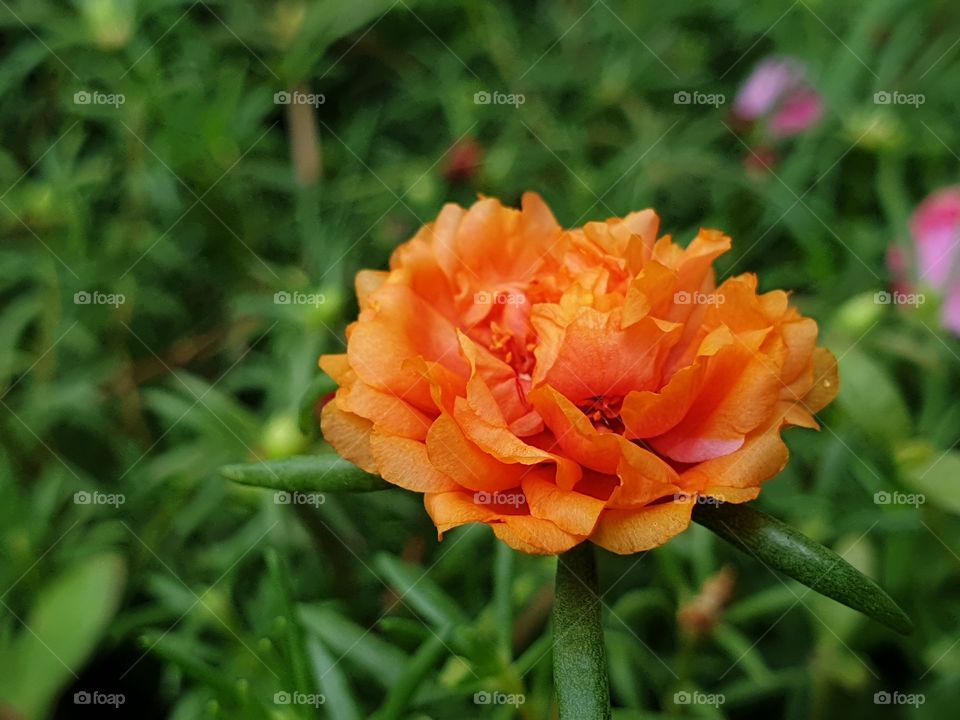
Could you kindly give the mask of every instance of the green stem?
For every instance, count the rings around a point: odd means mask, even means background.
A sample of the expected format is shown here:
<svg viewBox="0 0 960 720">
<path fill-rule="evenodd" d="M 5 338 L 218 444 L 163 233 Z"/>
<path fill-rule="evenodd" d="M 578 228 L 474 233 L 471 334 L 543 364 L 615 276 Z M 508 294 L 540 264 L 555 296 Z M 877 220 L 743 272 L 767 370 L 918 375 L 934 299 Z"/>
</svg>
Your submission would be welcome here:
<svg viewBox="0 0 960 720">
<path fill-rule="evenodd" d="M 512 588 L 514 557 L 514 551 L 504 543 L 497 543 L 494 566 L 494 600 L 497 620 L 498 638 L 498 649 L 501 654 L 505 667 L 510 665 L 513 660 L 513 631 Z"/>
<path fill-rule="evenodd" d="M 555 601 L 553 613 L 554 653 L 554 675 L 560 720 L 610 720 L 611 712 L 606 656 L 601 619 L 601 609 L 593 545 L 587 541 L 558 557 Z"/>
</svg>

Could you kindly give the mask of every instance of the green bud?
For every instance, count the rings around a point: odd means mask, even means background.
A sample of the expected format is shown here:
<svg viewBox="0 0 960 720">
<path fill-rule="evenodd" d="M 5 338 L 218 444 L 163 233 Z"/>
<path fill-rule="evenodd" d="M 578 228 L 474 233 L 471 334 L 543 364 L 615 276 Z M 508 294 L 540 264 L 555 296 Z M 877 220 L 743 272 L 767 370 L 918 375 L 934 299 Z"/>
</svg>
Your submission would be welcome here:
<svg viewBox="0 0 960 720">
<path fill-rule="evenodd" d="M 853 296 L 841 305 L 834 316 L 832 330 L 858 338 L 880 319 L 884 313 L 885 305 L 881 302 L 877 302 L 876 292 L 870 291 Z"/>
<path fill-rule="evenodd" d="M 104 50 L 113 50 L 124 47 L 133 35 L 135 10 L 134 5 L 134 0 L 83 0 L 80 4 L 81 13 L 87 27 L 97 46 Z"/>
<path fill-rule="evenodd" d="M 273 417 L 269 420 L 264 428 L 261 440 L 261 444 L 267 457 L 271 459 L 278 459 L 295 455 L 306 450 L 307 440 L 304 434 L 299 429 L 296 416 L 285 414 Z"/>
</svg>

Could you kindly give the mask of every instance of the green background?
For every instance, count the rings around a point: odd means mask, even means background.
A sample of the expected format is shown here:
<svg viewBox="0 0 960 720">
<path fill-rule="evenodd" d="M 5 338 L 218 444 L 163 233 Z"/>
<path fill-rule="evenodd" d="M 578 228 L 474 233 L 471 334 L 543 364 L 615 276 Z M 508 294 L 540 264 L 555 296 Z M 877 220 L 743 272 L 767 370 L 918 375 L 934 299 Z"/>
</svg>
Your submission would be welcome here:
<svg viewBox="0 0 960 720">
<path fill-rule="evenodd" d="M 452 531 L 441 545 L 417 498 L 400 491 L 329 497 L 318 507 L 276 504 L 271 492 L 232 485 L 216 472 L 224 464 L 319 450 L 323 445 L 302 399 L 318 376 L 317 356 L 342 350 L 343 327 L 356 313 L 351 280 L 358 267 L 384 267 L 390 252 L 449 201 L 469 203 L 481 192 L 515 205 L 524 190 L 540 191 L 565 226 L 654 206 L 666 231 L 685 244 L 700 226 L 723 228 L 735 247 L 717 263 L 719 277 L 757 271 L 763 289 L 788 288 L 803 311 L 820 320 L 823 342 L 841 357 L 842 392 L 825 414 L 822 432 L 790 431 L 791 463 L 757 504 L 833 548 L 877 580 L 913 616 L 917 631 L 906 639 L 767 570 L 697 526 L 657 551 L 631 558 L 601 555 L 600 575 L 616 717 L 943 718 L 960 704 L 960 474 L 959 343 L 939 328 L 934 295 L 917 312 L 875 304 L 873 294 L 888 287 L 887 249 L 908 242 L 907 220 L 916 202 L 960 175 L 959 9 L 950 2 L 555 2 L 193 2 L 189 0 L 5 0 L 0 5 L 0 666 L 0 718 L 119 716 L 190 718 L 549 718 L 552 711 L 549 609 L 555 560 L 507 553 L 483 526 Z M 801 58 L 827 106 L 822 122 L 811 131 L 780 143 L 732 120 L 732 98 L 757 62 L 773 52 Z M 737 573 L 731 602 L 710 634 L 695 640 L 678 625 L 677 614 L 724 565 Z M 483 153 L 474 170 L 452 179 L 448 166 L 469 140 Z M 295 88 L 324 95 L 317 107 L 277 105 L 273 94 Z M 77 705 L 77 692 L 123 693 L 121 709 Z M 921 707 L 877 707 L 874 694 L 923 693 Z M 923 93 L 923 105 L 877 105 L 875 91 Z M 680 91 L 723 94 L 720 107 L 675 104 Z M 320 707 L 275 703 L 277 692 L 324 694 Z M 523 705 L 477 705 L 476 692 L 523 694 Z M 924 494 L 922 506 L 875 503 L 881 491 Z M 524 95 L 522 105 L 475 104 L 480 91 Z M 277 292 L 323 295 L 322 305 L 277 304 Z M 682 691 L 723 696 L 722 706 L 676 703 Z M 122 304 L 77 304 L 81 292 L 123 295 Z M 114 504 L 77 503 L 77 492 L 117 496 Z M 754 153 L 776 157 L 771 170 L 750 165 Z"/>
</svg>

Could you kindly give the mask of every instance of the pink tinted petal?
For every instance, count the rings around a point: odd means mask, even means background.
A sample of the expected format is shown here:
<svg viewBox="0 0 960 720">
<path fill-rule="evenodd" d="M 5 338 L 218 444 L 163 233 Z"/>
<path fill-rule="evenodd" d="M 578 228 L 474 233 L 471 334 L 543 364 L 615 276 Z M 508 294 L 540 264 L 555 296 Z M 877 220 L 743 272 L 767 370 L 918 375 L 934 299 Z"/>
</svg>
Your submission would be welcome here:
<svg viewBox="0 0 960 720">
<path fill-rule="evenodd" d="M 942 289 L 948 280 L 960 238 L 956 228 L 948 228 L 944 227 L 927 233 L 917 245 L 917 255 L 919 278 L 922 282 L 938 289 Z"/>
<path fill-rule="evenodd" d="M 814 126 L 819 120 L 823 113 L 823 104 L 821 96 L 814 90 L 809 87 L 797 90 L 786 97 L 771 119 L 770 124 L 771 131 L 775 136 L 783 137 L 802 132 Z"/>
<path fill-rule="evenodd" d="M 936 288 L 943 288 L 947 281 L 957 257 L 957 252 L 960 245 L 960 188 L 953 187 L 938 192 L 930 196 L 919 206 L 911 219 L 910 227 L 916 246 L 919 276 L 922 281 Z"/>
<path fill-rule="evenodd" d="M 945 227 L 954 229 L 960 221 L 960 187 L 950 187 L 932 194 L 920 204 L 910 222 L 911 231 L 918 240 L 928 233 Z"/>
<path fill-rule="evenodd" d="M 771 58 L 761 62 L 747 79 L 735 99 L 734 112 L 740 117 L 747 120 L 753 120 L 767 114 L 777 105 L 787 92 L 794 88 L 802 78 L 802 68 L 793 60 L 781 58 Z"/>
<path fill-rule="evenodd" d="M 959 337 L 960 337 L 960 282 L 951 288 L 944 301 L 941 311 L 942 322 L 946 328 Z"/>
</svg>

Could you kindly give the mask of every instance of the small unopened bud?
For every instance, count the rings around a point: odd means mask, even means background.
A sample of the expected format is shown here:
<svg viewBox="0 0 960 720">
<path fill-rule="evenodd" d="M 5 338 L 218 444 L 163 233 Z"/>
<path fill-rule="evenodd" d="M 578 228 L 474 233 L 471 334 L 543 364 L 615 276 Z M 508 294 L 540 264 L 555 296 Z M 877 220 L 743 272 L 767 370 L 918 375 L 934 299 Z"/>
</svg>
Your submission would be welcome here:
<svg viewBox="0 0 960 720">
<path fill-rule="evenodd" d="M 731 598 L 735 583 L 735 575 L 732 569 L 728 566 L 722 569 L 704 583 L 699 594 L 681 607 L 678 612 L 678 623 L 683 631 L 696 637 L 701 637 L 710 633 L 719 620 L 723 610 Z"/>
<path fill-rule="evenodd" d="M 109 51 L 118 49 L 127 44 L 133 34 L 134 28 L 134 4 L 129 0 L 86 0 L 80 4 L 81 13 L 87 27 L 95 42 L 100 49 Z"/>
<path fill-rule="evenodd" d="M 448 154 L 443 173 L 446 180 L 451 183 L 456 184 L 465 183 L 472 179 L 477 169 L 482 163 L 484 152 L 482 147 L 474 139 L 467 139 L 459 142 L 452 148 Z"/>
</svg>

